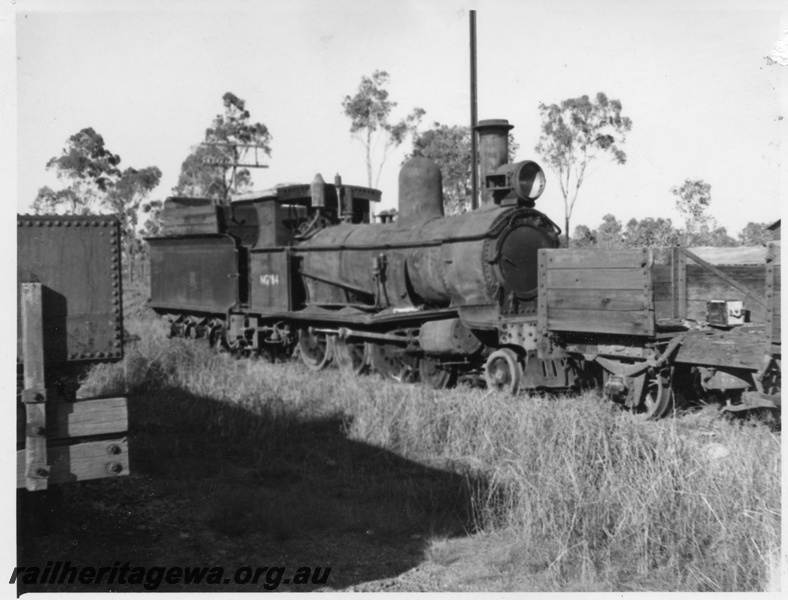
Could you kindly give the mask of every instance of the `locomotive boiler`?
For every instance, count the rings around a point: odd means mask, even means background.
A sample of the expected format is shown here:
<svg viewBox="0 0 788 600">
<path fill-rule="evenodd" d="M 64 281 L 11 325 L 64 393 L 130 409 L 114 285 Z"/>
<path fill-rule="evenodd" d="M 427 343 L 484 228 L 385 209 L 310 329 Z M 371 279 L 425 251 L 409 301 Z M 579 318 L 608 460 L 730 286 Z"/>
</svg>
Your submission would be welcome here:
<svg viewBox="0 0 788 600">
<path fill-rule="evenodd" d="M 514 391 L 521 385 L 544 387 L 571 387 L 575 374 L 568 359 L 537 359 L 538 250 L 558 247 L 559 228 L 534 205 L 546 185 L 543 170 L 531 160 L 507 165 L 509 122 L 491 119 L 478 124 L 483 177 L 483 204 L 478 211 L 444 217 L 440 169 L 428 159 L 412 158 L 402 168 L 399 181 L 399 211 L 395 221 L 373 223 L 371 205 L 380 200 L 380 191 L 343 184 L 339 178 L 327 185 L 318 174 L 310 184 L 284 186 L 235 198 L 229 206 L 217 206 L 205 199 L 169 198 L 164 205 L 164 237 L 151 238 L 151 307 L 170 318 L 173 334 L 207 338 L 212 344 L 238 353 L 288 357 L 297 344 L 303 362 L 317 370 L 336 360 L 340 367 L 358 373 L 371 368 L 401 380 L 419 379 L 441 388 L 461 378 L 485 380 L 489 385 Z"/>
</svg>

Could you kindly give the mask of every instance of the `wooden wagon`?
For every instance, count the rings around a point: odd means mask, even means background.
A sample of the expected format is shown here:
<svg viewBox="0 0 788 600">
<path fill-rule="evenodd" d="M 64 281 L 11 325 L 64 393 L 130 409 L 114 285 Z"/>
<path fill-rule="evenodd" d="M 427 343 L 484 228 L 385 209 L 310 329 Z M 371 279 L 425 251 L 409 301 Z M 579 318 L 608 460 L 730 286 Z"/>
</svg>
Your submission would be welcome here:
<svg viewBox="0 0 788 600">
<path fill-rule="evenodd" d="M 676 400 L 694 394 L 724 398 L 730 410 L 763 407 L 780 407 L 781 368 L 780 315 L 780 242 L 773 242 L 764 247 L 600 249 L 539 250 L 540 277 L 538 307 L 539 354 L 541 358 L 567 358 L 601 370 L 607 396 L 651 417 L 664 416 L 676 406 Z"/>
</svg>

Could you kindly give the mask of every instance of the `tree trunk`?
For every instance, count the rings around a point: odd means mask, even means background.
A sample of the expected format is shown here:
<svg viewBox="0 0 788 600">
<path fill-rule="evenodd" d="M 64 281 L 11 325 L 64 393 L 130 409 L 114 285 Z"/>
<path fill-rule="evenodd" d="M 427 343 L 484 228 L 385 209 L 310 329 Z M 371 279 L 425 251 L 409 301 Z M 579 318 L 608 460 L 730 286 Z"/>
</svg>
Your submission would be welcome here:
<svg viewBox="0 0 788 600">
<path fill-rule="evenodd" d="M 371 130 L 367 129 L 366 155 L 366 161 L 368 180 L 368 187 L 372 188 L 372 165 L 371 142 Z"/>
</svg>

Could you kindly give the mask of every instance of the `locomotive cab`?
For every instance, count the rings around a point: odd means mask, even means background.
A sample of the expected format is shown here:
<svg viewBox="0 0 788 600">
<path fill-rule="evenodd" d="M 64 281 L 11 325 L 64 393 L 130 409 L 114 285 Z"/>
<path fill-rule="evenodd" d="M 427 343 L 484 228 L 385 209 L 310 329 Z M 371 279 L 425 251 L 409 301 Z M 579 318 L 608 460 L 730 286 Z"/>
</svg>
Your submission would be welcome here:
<svg viewBox="0 0 788 600">
<path fill-rule="evenodd" d="M 324 227 L 341 223 L 361 224 L 370 222 L 372 203 L 380 200 L 381 192 L 370 188 L 343 185 L 338 175 L 333 185 L 325 183 L 318 173 L 311 184 L 281 185 L 267 190 L 235 195 L 230 205 L 230 227 L 242 228 L 253 223 L 257 234 L 253 239 L 249 236 L 249 243 L 243 243 L 253 250 L 275 247 L 289 246 L 309 238 L 318 230 Z"/>
</svg>

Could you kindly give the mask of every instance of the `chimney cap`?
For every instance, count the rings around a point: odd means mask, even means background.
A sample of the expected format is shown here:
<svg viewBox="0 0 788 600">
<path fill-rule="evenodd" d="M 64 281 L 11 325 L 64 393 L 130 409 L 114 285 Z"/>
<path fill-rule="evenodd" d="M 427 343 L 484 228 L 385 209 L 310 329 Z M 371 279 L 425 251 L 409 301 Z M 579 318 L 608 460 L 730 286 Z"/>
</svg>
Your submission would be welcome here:
<svg viewBox="0 0 788 600">
<path fill-rule="evenodd" d="M 487 119 L 479 121 L 475 129 L 477 132 L 482 133 L 487 131 L 502 130 L 507 132 L 515 127 L 509 123 L 507 119 Z"/>
</svg>

